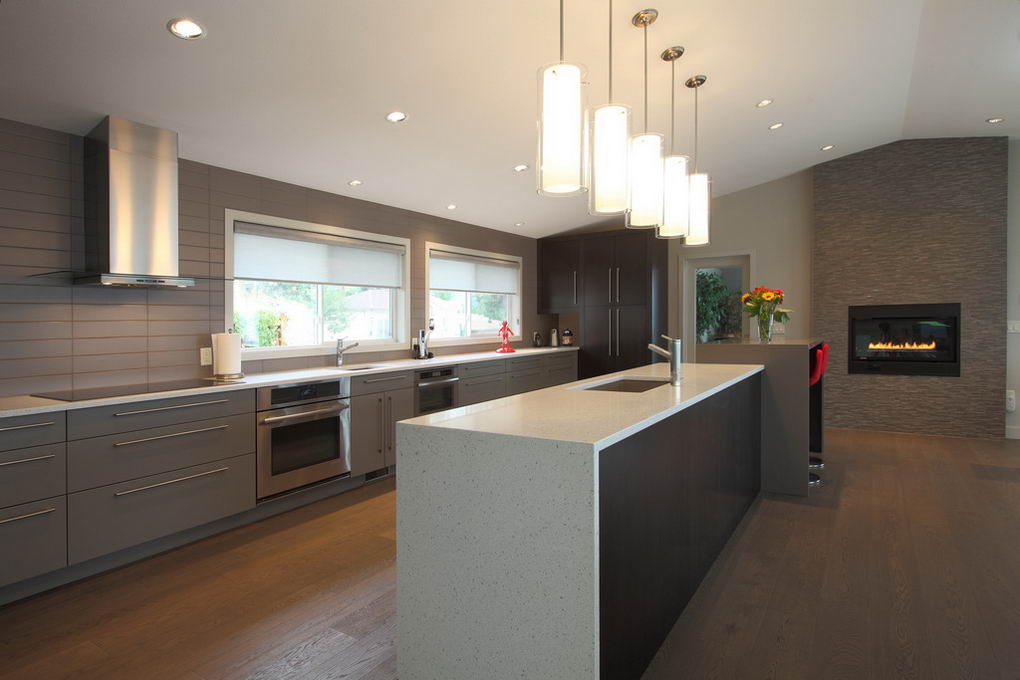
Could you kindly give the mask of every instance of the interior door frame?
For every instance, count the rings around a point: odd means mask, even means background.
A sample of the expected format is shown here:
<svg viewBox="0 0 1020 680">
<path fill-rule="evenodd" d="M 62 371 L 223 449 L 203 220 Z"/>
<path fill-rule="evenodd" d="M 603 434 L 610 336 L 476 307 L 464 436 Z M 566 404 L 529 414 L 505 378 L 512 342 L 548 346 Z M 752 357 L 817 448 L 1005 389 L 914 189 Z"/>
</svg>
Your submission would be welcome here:
<svg viewBox="0 0 1020 680">
<path fill-rule="evenodd" d="M 756 249 L 736 250 L 700 255 L 695 252 L 688 254 L 683 252 L 678 255 L 680 275 L 677 280 L 681 337 L 683 341 L 683 361 L 693 363 L 696 359 L 695 315 L 696 297 L 695 273 L 698 268 L 733 266 L 735 264 L 744 265 L 743 258 L 747 258 L 747 279 L 749 283 L 755 280 L 756 268 Z M 742 327 L 745 336 L 750 327 L 749 321 L 745 316 L 742 320 Z"/>
</svg>

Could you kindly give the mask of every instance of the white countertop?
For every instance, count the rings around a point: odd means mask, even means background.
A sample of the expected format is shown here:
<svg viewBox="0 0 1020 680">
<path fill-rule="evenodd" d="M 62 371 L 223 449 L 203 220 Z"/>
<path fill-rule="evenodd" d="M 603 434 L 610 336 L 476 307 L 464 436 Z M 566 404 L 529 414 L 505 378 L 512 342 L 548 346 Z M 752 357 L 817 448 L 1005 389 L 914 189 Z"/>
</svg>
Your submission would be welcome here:
<svg viewBox="0 0 1020 680">
<path fill-rule="evenodd" d="M 255 374 L 248 376 L 241 381 L 186 389 L 128 395 L 70 402 L 24 395 L 18 396 L 0 397 L 0 418 L 68 410 L 186 396 L 199 395 L 308 381 L 325 380 L 336 377 L 368 375 L 418 369 L 429 367 L 462 364 L 578 350 L 577 346 L 565 347 L 520 348 L 511 354 L 499 354 L 492 351 L 445 355 L 426 360 L 406 359 L 376 362 L 370 362 L 372 369 L 358 370 L 347 370 L 336 367 L 327 367 Z"/>
<path fill-rule="evenodd" d="M 622 376 L 669 378 L 669 364 L 658 363 L 624 371 L 477 404 L 401 421 L 398 427 L 431 427 L 591 444 L 598 450 L 609 446 L 745 379 L 764 370 L 763 365 L 708 364 L 682 364 L 683 381 L 676 388 L 667 383 L 641 393 L 629 393 L 579 389 L 584 386 L 600 384 Z"/>
</svg>

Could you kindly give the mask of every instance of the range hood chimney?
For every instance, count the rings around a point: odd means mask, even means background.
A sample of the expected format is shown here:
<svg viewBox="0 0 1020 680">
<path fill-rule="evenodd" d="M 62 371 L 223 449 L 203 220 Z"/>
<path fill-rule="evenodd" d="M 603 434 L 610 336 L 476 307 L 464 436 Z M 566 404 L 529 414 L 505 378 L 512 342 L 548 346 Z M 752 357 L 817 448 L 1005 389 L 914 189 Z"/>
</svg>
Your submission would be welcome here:
<svg viewBox="0 0 1020 680">
<path fill-rule="evenodd" d="M 195 279 L 179 277 L 178 228 L 178 135 L 173 132 L 109 116 L 85 136 L 84 155 L 85 241 L 86 273 L 75 277 L 75 283 L 156 287 L 191 287 Z"/>
</svg>

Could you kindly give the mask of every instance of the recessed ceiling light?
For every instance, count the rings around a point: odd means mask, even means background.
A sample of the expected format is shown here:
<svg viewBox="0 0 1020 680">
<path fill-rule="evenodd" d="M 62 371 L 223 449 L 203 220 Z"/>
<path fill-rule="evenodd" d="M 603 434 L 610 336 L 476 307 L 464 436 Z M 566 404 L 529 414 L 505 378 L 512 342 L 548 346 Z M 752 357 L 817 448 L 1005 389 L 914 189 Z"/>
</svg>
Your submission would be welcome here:
<svg viewBox="0 0 1020 680">
<path fill-rule="evenodd" d="M 353 179 L 348 182 L 349 186 L 356 187 L 362 185 L 362 180 L 357 179 Z"/>
<path fill-rule="evenodd" d="M 1005 118 L 999 117 L 993 117 L 995 118 L 990 118 L 986 119 L 986 122 L 990 124 L 996 124 L 1001 123 L 1005 121 Z"/>
<path fill-rule="evenodd" d="M 819 149 L 822 151 L 827 151 L 832 150 L 836 146 L 832 144 L 828 144 L 823 146 Z"/>
<path fill-rule="evenodd" d="M 766 107 L 772 103 L 773 103 L 773 100 L 769 99 L 764 99 L 760 101 L 756 104 L 757 109 L 758 108 L 762 108 Z"/>
<path fill-rule="evenodd" d="M 203 27 L 193 20 L 185 18 L 177 18 L 168 22 L 167 27 L 170 32 L 175 36 L 182 39 L 189 40 L 197 39 L 203 37 L 205 34 Z"/>
<path fill-rule="evenodd" d="M 768 130 L 776 130 L 782 127 L 784 123 L 780 122 L 776 122 L 769 126 Z"/>
<path fill-rule="evenodd" d="M 407 119 L 407 114 L 403 112 L 399 111 L 394 111 L 386 114 L 386 119 L 390 122 L 394 123 L 401 122 Z"/>
<path fill-rule="evenodd" d="M 522 172 L 530 168 L 527 164 L 518 164 L 513 167 L 514 172 Z"/>
<path fill-rule="evenodd" d="M 449 210 L 453 210 L 457 208 L 457 205 L 455 204 L 449 204 L 445 207 Z"/>
<path fill-rule="evenodd" d="M 514 225 L 515 227 L 519 227 L 524 226 L 525 223 L 523 222 L 515 222 Z"/>
</svg>

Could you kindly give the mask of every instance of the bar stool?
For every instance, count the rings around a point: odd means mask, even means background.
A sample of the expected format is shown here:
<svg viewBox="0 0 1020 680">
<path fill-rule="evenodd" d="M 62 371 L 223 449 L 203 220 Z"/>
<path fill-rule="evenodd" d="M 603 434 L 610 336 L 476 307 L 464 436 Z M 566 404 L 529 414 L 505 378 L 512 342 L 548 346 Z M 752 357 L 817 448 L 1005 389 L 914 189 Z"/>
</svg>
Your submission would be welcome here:
<svg viewBox="0 0 1020 680">
<path fill-rule="evenodd" d="M 811 403 L 812 411 L 818 411 L 811 414 L 811 424 L 813 429 L 817 428 L 817 432 L 812 432 L 810 451 L 821 453 L 821 423 L 822 419 L 821 380 L 826 370 L 830 345 L 823 343 L 820 348 L 816 349 L 812 355 L 812 366 L 809 378 L 810 389 L 819 393 L 812 394 Z M 825 465 L 824 459 L 819 456 L 809 456 L 809 487 L 819 486 L 822 482 L 821 476 L 811 471 L 824 469 Z"/>
</svg>

